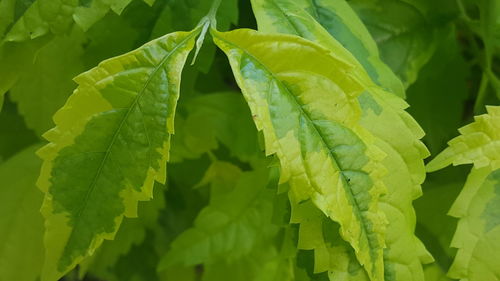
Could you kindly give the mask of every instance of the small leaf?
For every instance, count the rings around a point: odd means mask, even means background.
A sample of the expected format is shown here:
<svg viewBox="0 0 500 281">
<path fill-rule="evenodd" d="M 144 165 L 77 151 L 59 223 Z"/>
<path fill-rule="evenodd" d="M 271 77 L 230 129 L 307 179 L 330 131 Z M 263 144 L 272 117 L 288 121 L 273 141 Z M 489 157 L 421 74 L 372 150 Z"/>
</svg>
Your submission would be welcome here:
<svg viewBox="0 0 500 281">
<path fill-rule="evenodd" d="M 188 54 L 193 47 L 195 39 L 200 32 L 199 28 L 193 31 L 172 33 L 151 42 L 129 53 L 104 61 L 95 68 L 74 78 L 79 85 L 67 102 L 54 116 L 56 127 L 43 135 L 50 143 L 40 150 L 39 154 L 44 161 L 38 185 L 46 194 L 43 210 L 47 227 L 45 242 L 47 251 L 42 280 L 56 280 L 99 247 L 103 240 L 113 238 L 124 215 L 131 217 L 136 216 L 137 200 L 150 200 L 154 181 L 164 183 L 170 136 L 173 132 L 173 120 L 179 92 L 181 72 Z"/>
<path fill-rule="evenodd" d="M 402 83 L 385 63 L 381 62 L 377 45 L 364 25 L 351 8 L 344 0 L 336 1 L 316 0 L 312 1 L 308 0 L 252 0 L 252 5 L 256 15 L 259 29 L 266 32 L 277 32 L 291 34 L 295 34 L 312 41 L 329 40 L 324 37 L 324 31 L 333 37 L 355 57 L 361 64 L 374 82 L 386 89 L 401 97 L 404 97 L 404 89 Z M 317 27 L 311 22 L 318 22 Z"/>
</svg>

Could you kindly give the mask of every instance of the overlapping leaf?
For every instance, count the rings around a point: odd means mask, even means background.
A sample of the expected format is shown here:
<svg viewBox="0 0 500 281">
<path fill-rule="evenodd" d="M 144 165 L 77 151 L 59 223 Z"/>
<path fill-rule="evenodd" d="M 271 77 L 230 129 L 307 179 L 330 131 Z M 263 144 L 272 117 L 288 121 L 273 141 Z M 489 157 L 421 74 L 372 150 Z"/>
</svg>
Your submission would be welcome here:
<svg viewBox="0 0 500 281">
<path fill-rule="evenodd" d="M 13 42 L 20 42 L 37 38 L 49 34 L 60 35 L 70 31 L 74 21 L 82 28 L 86 30 L 93 24 L 103 17 L 110 9 L 116 13 L 120 13 L 132 0 L 93 0 L 88 3 L 81 3 L 77 0 L 34 0 L 19 18 L 15 22 L 5 35 L 2 41 Z M 2 12 L 5 13 L 5 24 L 0 23 L 0 32 L 13 22 L 17 2 L 12 0 L 2 1 Z M 146 1 L 148 4 L 152 4 L 152 0 Z"/>
<path fill-rule="evenodd" d="M 461 192 L 448 213 L 452 216 L 460 218 L 455 235 L 450 246 L 458 248 L 454 262 L 448 274 L 452 278 L 473 281 L 498 279 L 500 275 L 498 264 L 498 254 L 500 250 L 500 145 L 500 106 L 488 106 L 486 114 L 475 117 L 475 122 L 459 129 L 461 135 L 449 141 L 449 146 L 427 165 L 428 171 L 434 171 L 449 165 L 473 164 L 473 167 Z"/>
<path fill-rule="evenodd" d="M 283 35 L 268 35 L 249 30 L 237 30 L 228 33 L 212 32 L 215 42 L 228 56 L 237 81 L 249 105 L 258 129 L 263 130 L 268 154 L 277 154 L 281 164 L 281 182 L 289 182 L 292 202 L 310 200 L 330 218 L 340 223 L 342 235 L 353 247 L 359 260 L 367 268 L 368 274 L 376 280 L 383 280 L 384 215 L 377 209 L 378 198 L 385 189 L 380 179 L 385 170 L 378 164 L 385 154 L 372 144 L 376 139 L 358 124 L 361 112 L 357 98 L 365 89 L 359 81 L 355 67 L 320 46 L 295 36 Z"/>
<path fill-rule="evenodd" d="M 428 155 L 427 150 L 418 139 L 423 136 L 423 132 L 412 118 L 403 110 L 408 106 L 399 98 L 391 95 L 373 86 L 370 79 L 356 59 L 336 41 L 338 35 L 344 41 L 343 35 L 336 32 L 330 32 L 335 38 L 331 37 L 321 26 L 336 26 L 339 28 L 335 18 L 346 18 L 353 12 L 344 6 L 315 2 L 316 11 L 319 15 L 328 14 L 328 18 L 316 16 L 322 20 L 322 25 L 305 11 L 312 8 L 305 4 L 301 6 L 294 1 L 281 0 L 271 1 L 254 1 L 259 28 L 267 32 L 280 32 L 294 34 L 319 43 L 334 53 L 342 56 L 358 69 L 358 76 L 366 91 L 361 94 L 358 99 L 362 109 L 361 125 L 376 136 L 376 145 L 384 151 L 387 156 L 382 162 L 389 172 L 382 178 L 388 190 L 387 195 L 381 196 L 380 205 L 389 222 L 387 230 L 386 248 L 384 253 L 385 275 L 390 280 L 423 280 L 423 271 L 420 263 L 422 259 L 428 262 L 431 260 L 418 239 L 414 236 L 415 218 L 412 201 L 421 194 L 420 185 L 425 177 L 425 173 L 422 159 Z M 323 249 L 327 246 L 317 243 L 314 249 L 324 253 L 314 259 L 317 264 L 329 264 L 321 259 L 328 260 L 331 256 L 336 260 L 340 259 L 334 255 L 349 253 L 349 249 L 340 250 L 341 246 L 327 254 Z M 329 270 L 328 266 L 321 266 L 316 264 L 316 270 L 320 272 Z M 362 278 L 363 274 L 352 274 L 349 278 Z M 337 277 L 331 274 L 332 278 L 348 278 L 339 273 Z M 348 47 L 353 49 L 353 45 L 343 43 Z M 330 263 L 331 268 L 335 268 L 336 264 Z M 342 258 L 350 258 L 344 254 Z M 355 24 L 349 28 L 356 28 Z M 349 265 L 349 260 L 344 262 Z"/>
<path fill-rule="evenodd" d="M 178 97 L 181 72 L 189 51 L 193 48 L 195 38 L 200 31 L 199 27 L 193 31 L 172 33 L 151 42 L 132 52 L 104 61 L 97 67 L 75 78 L 79 85 L 64 107 L 59 110 L 54 117 L 56 127 L 43 136 L 51 142 L 38 152 L 44 161 L 38 185 L 46 194 L 43 211 L 47 227 L 45 241 L 47 252 L 42 280 L 55 280 L 96 249 L 104 239 L 112 239 L 124 215 L 136 216 L 137 200 L 149 200 L 154 180 L 165 182 L 165 167 L 168 156 L 170 136 L 173 132 L 173 120 Z"/>
<path fill-rule="evenodd" d="M 356 14 L 345 1 L 305 0 L 294 1 L 286 0 L 252 0 L 252 4 L 260 30 L 267 32 L 276 32 L 294 34 L 313 41 L 329 41 L 323 30 L 319 31 L 319 26 L 315 26 L 310 22 L 315 21 L 321 26 L 343 46 L 358 60 L 374 82 L 387 89 L 399 96 L 404 97 L 404 89 L 401 82 L 386 64 L 380 60 L 377 46 L 366 28 Z"/>
</svg>

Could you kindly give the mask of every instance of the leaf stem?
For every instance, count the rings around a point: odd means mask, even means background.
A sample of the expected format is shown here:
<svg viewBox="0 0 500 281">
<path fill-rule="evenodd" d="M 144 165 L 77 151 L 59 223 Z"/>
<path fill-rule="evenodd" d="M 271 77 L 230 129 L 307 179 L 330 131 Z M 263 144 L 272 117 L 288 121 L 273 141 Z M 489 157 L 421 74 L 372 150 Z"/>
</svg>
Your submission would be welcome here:
<svg viewBox="0 0 500 281">
<path fill-rule="evenodd" d="M 209 12 L 207 16 L 208 17 L 213 28 L 216 28 L 216 15 L 219 7 L 221 3 L 221 0 L 214 0 L 212 3 L 212 5 Z"/>
<path fill-rule="evenodd" d="M 475 102 L 474 109 L 475 114 L 479 114 L 483 106 L 484 100 L 487 92 L 487 88 L 489 80 L 489 76 L 485 70 L 482 75 L 482 76 L 478 93 L 477 97 Z"/>
</svg>

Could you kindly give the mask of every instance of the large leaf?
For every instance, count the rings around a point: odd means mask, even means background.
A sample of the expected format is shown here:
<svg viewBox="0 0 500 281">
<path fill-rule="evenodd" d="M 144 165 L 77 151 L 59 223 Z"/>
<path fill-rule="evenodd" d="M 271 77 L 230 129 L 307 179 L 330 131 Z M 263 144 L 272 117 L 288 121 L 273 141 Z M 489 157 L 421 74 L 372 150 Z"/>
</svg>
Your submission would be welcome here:
<svg viewBox="0 0 500 281">
<path fill-rule="evenodd" d="M 415 227 L 415 215 L 412 206 L 412 201 L 421 194 L 420 186 L 425 176 L 425 172 L 422 159 L 428 155 L 427 150 L 418 139 L 423 136 L 423 132 L 412 118 L 403 110 L 408 106 L 400 99 L 372 86 L 370 79 L 356 59 L 347 52 L 330 34 L 326 33 L 318 22 L 292 1 L 284 0 L 264 1 L 268 5 L 254 7 L 257 11 L 257 18 L 260 29 L 269 32 L 274 31 L 295 34 L 318 43 L 338 54 L 342 54 L 344 58 L 357 67 L 360 79 L 366 90 L 358 99 L 362 109 L 361 125 L 377 137 L 376 143 L 388 156 L 382 161 L 388 172 L 382 179 L 388 190 L 386 195 L 382 196 L 380 200 L 380 205 L 389 222 L 386 243 L 387 247 L 384 251 L 385 276 L 391 280 L 423 280 L 423 270 L 419 260 L 431 261 L 428 254 L 424 251 L 420 241 L 413 234 Z M 316 271 L 336 271 L 330 274 L 332 278 L 348 278 L 355 279 L 365 275 L 352 274 L 343 276 L 343 270 L 338 268 L 338 260 L 344 258 L 352 258 L 348 254 L 351 249 L 341 249 L 346 244 L 340 244 L 327 252 L 324 248 L 328 246 L 318 242 L 313 246 L 305 249 L 314 249 L 318 252 L 315 261 Z M 319 11 L 325 13 L 334 14 L 338 7 L 322 7 Z M 315 221 L 307 216 L 302 221 Z M 336 260 L 337 264 L 328 262 L 328 259 Z M 344 261 L 345 265 L 356 261 Z M 301 229 L 308 226 L 302 224 Z M 282 28 L 287 26 L 295 28 Z M 316 240 L 323 241 L 321 237 Z"/>
<path fill-rule="evenodd" d="M 304 0 L 295 1 L 285 0 L 252 0 L 252 5 L 258 22 L 259 30 L 267 32 L 276 32 L 292 34 L 296 34 L 304 38 L 311 40 L 322 40 L 323 35 L 316 36 L 320 34 L 319 27 L 315 26 L 315 32 L 309 31 L 312 27 L 310 23 L 309 16 L 313 19 L 341 44 L 352 53 L 357 60 L 361 63 L 373 81 L 390 91 L 399 96 L 404 97 L 404 89 L 402 83 L 395 75 L 388 66 L 381 61 L 376 43 L 373 39 L 364 25 L 351 8 L 344 0 L 338 1 L 314 0 L 316 1 Z"/>
<path fill-rule="evenodd" d="M 378 199 L 384 188 L 379 178 L 385 171 L 377 162 L 384 157 L 383 153 L 373 145 L 374 138 L 358 124 L 361 112 L 356 98 L 366 89 L 359 82 L 354 67 L 320 46 L 295 36 L 262 34 L 251 30 L 238 30 L 226 33 L 212 32 L 215 42 L 228 56 L 237 82 L 250 106 L 257 128 L 264 131 L 267 155 L 276 153 L 281 163 L 281 182 L 289 182 L 292 203 L 310 200 L 330 218 L 340 223 L 343 238 L 351 243 L 360 261 L 374 280 L 383 280 L 384 217 L 377 208 Z"/>
<path fill-rule="evenodd" d="M 461 135 L 449 141 L 449 146 L 429 163 L 427 167 L 430 172 L 451 165 L 473 164 L 473 168 L 468 177 L 464 187 L 449 211 L 449 215 L 460 218 L 455 235 L 451 243 L 452 247 L 458 248 L 457 254 L 448 274 L 452 278 L 474 281 L 478 280 L 494 280 L 500 277 L 500 269 L 498 261 L 498 254 L 500 250 L 500 222 L 499 218 L 500 202 L 500 107 L 496 106 L 487 107 L 488 114 L 476 116 L 474 122 L 460 129 Z"/>
<path fill-rule="evenodd" d="M 170 136 L 173 132 L 173 120 L 179 92 L 181 71 L 201 26 L 193 31 L 168 34 L 124 55 L 104 61 L 97 67 L 75 78 L 79 86 L 61 109 L 54 116 L 56 127 L 43 136 L 51 142 L 38 152 L 44 161 L 38 185 L 46 194 L 43 210 L 47 227 L 45 242 L 47 251 L 42 280 L 55 280 L 73 267 L 102 243 L 103 239 L 112 239 L 124 215 L 136 216 L 137 201 L 150 199 L 154 181 L 165 182 L 165 167 L 168 156 Z"/>
<path fill-rule="evenodd" d="M 3 214 L 0 219 L 0 280 L 34 281 L 38 279 L 43 262 L 43 218 L 39 211 L 44 196 L 36 187 L 36 181 L 41 163 L 34 153 L 39 145 L 27 148 L 0 165 L 0 177 L 2 181 L 0 189 L 0 210 Z"/>
</svg>

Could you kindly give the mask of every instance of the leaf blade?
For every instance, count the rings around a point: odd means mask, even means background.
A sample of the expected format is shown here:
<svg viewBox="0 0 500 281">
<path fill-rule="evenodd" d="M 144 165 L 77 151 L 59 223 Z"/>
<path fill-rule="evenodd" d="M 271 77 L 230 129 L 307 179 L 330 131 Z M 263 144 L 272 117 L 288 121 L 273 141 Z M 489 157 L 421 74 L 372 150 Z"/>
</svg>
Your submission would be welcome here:
<svg viewBox="0 0 500 281">
<path fill-rule="evenodd" d="M 384 170 L 377 163 L 385 155 L 371 144 L 372 136 L 357 125 L 359 110 L 357 103 L 349 100 L 362 92 L 356 78 L 345 75 L 352 66 L 330 55 L 328 51 L 317 45 L 294 36 L 282 35 L 266 35 L 250 30 L 240 30 L 224 33 L 211 30 L 216 43 L 228 56 L 237 81 L 249 104 L 258 129 L 263 130 L 266 141 L 266 153 L 271 154 L 276 153 L 280 159 L 282 168 L 280 182 L 290 181 L 292 201 L 299 202 L 310 199 L 326 214 L 342 225 L 342 235 L 356 250 L 358 257 L 375 280 L 383 280 L 382 256 L 384 220 L 383 216 L 377 209 L 376 203 L 384 188 L 379 179 Z M 331 66 L 338 67 L 338 76 L 334 75 Z M 294 57 L 293 61 L 281 59 L 284 57 Z M 329 109 L 338 106 L 339 111 L 333 112 Z M 330 63 L 328 68 L 315 68 Z M 349 151 L 351 156 L 354 161 L 349 160 Z M 338 210 L 332 206 L 341 206 Z"/>
<path fill-rule="evenodd" d="M 59 110 L 54 117 L 56 127 L 43 135 L 51 143 L 38 151 L 44 162 L 38 184 L 46 194 L 43 211 L 48 229 L 46 235 L 47 257 L 42 280 L 51 280 L 61 276 L 94 250 L 106 239 L 112 239 L 124 215 L 136 216 L 137 201 L 150 199 L 154 180 L 164 183 L 170 136 L 173 132 L 173 118 L 178 97 L 181 70 L 199 32 L 199 28 L 189 32 L 172 33 L 151 42 L 136 50 L 121 56 L 104 61 L 97 67 L 79 76 L 75 80 L 79 85 L 64 107 Z"/>
</svg>

